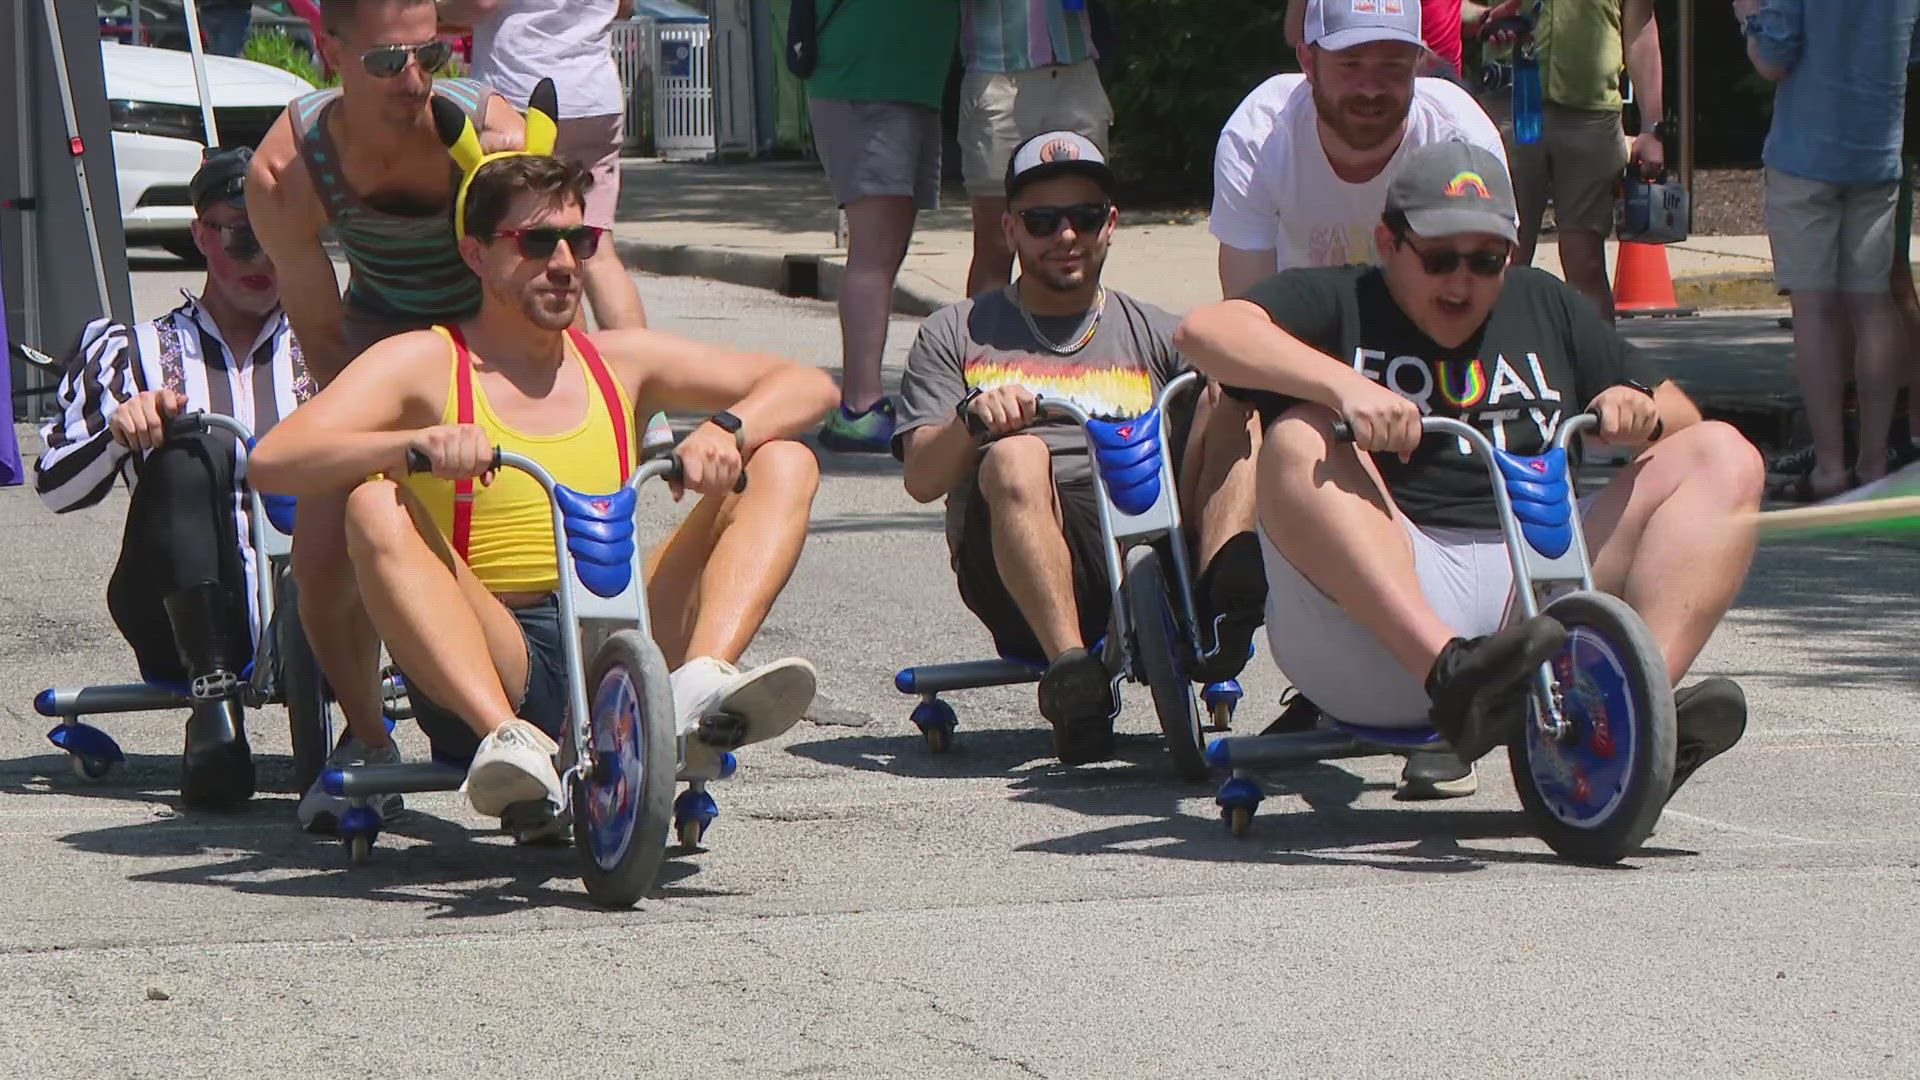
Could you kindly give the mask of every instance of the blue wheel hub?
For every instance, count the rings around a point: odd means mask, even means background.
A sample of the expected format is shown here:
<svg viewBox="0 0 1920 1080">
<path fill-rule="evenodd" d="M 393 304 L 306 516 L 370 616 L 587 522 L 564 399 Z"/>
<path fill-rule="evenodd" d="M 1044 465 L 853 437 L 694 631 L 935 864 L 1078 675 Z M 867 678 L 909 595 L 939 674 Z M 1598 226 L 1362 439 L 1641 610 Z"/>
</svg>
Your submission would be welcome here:
<svg viewBox="0 0 1920 1080">
<path fill-rule="evenodd" d="M 100 729 L 84 723 L 58 724 L 48 734 L 49 741 L 55 746 L 75 756 L 94 762 L 116 763 L 124 760 L 124 753 L 113 738 Z"/>
<path fill-rule="evenodd" d="M 356 836 L 364 835 L 370 842 L 378 836 L 382 823 L 380 816 L 371 806 L 365 805 L 350 806 L 341 817 L 336 829 L 337 835 L 344 841 L 349 841 Z"/>
<path fill-rule="evenodd" d="M 1546 809 L 1563 823 L 1580 828 L 1596 828 L 1610 817 L 1626 794 L 1639 750 L 1641 718 L 1637 716 L 1629 678 L 1618 647 L 1589 627 L 1573 627 L 1564 650 L 1553 660 L 1555 681 L 1562 693 L 1562 712 L 1571 725 L 1570 737 L 1563 742 L 1542 731 L 1530 714 L 1527 734 L 1530 775 Z"/>
<path fill-rule="evenodd" d="M 1264 794 L 1257 783 L 1247 777 L 1234 777 L 1225 782 L 1216 794 L 1216 803 L 1224 814 L 1236 808 L 1255 809 L 1264 798 Z"/>
<path fill-rule="evenodd" d="M 610 870 L 623 857 L 632 839 L 634 824 L 644 787 L 645 765 L 640 735 L 641 703 L 630 672 L 618 664 L 603 677 L 590 705 L 590 725 L 594 772 L 584 785 L 584 811 L 589 850 L 598 866 Z"/>
</svg>

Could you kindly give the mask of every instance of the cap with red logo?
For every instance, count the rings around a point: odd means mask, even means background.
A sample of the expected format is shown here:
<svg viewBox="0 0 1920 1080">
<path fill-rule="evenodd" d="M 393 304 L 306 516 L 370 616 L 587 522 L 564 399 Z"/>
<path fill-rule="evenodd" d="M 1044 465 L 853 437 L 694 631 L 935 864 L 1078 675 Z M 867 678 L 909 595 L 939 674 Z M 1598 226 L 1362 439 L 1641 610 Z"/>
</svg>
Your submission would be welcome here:
<svg viewBox="0 0 1920 1080">
<path fill-rule="evenodd" d="M 1054 176 L 1066 174 L 1087 176 L 1111 196 L 1115 178 L 1102 151 L 1092 140 L 1081 134 L 1063 130 L 1039 134 L 1023 142 L 1011 156 L 1006 179 L 1006 193 L 1009 200 L 1028 184 Z"/>
<path fill-rule="evenodd" d="M 1424 237 L 1445 237 L 1466 234 L 1491 234 L 1513 242 L 1516 238 L 1516 204 L 1508 172 L 1501 160 L 1489 150 L 1468 142 L 1448 141 L 1423 146 L 1409 154 L 1390 182 L 1384 210 L 1403 214 L 1413 232 Z"/>
</svg>

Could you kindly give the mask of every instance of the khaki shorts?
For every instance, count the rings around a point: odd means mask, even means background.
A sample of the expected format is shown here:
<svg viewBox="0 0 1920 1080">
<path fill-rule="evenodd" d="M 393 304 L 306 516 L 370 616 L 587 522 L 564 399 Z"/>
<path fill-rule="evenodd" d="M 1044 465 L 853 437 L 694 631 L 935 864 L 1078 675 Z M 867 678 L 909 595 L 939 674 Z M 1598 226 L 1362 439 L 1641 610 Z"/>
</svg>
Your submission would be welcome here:
<svg viewBox="0 0 1920 1080">
<path fill-rule="evenodd" d="M 958 135 L 965 185 L 970 196 L 1004 196 L 1007 165 L 1014 151 L 1025 139 L 1048 131 L 1067 130 L 1086 136 L 1105 152 L 1113 111 L 1093 61 L 1069 65 L 1053 65 L 1014 73 L 970 72 L 963 76 L 960 92 Z"/>
<path fill-rule="evenodd" d="M 1632 154 L 1617 110 L 1598 111 L 1568 108 L 1549 102 L 1545 105 L 1541 141 L 1530 145 L 1519 145 L 1514 138 L 1509 94 L 1484 95 L 1480 101 L 1499 126 L 1506 146 L 1521 226 L 1539 228 L 1550 194 L 1558 230 L 1575 229 L 1607 236 L 1612 231 L 1618 185 Z"/>
<path fill-rule="evenodd" d="M 1887 290 L 1894 257 L 1894 236 L 1899 184 L 1843 185 L 1807 179 L 1768 168 L 1765 173 L 1765 214 L 1773 258 L 1776 286 L 1783 291 L 1881 293 Z"/>
<path fill-rule="evenodd" d="M 870 196 L 911 196 L 916 209 L 929 210 L 938 206 L 943 134 L 938 110 L 902 102 L 814 98 L 808 101 L 815 148 L 826 170 L 835 201 L 842 207 Z"/>
<path fill-rule="evenodd" d="M 619 153 L 624 140 L 624 115 L 616 114 L 558 120 L 555 154 L 578 162 L 590 171 L 594 184 L 586 196 L 584 219 L 586 224 L 606 228 L 613 227 L 620 188 Z"/>
</svg>

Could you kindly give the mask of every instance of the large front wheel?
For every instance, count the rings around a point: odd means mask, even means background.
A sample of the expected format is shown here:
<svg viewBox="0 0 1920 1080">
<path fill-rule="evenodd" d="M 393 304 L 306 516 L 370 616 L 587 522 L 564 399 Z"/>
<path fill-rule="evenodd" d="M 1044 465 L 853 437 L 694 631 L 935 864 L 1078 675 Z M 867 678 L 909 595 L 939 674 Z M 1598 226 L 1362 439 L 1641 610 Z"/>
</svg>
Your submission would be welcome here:
<svg viewBox="0 0 1920 1080">
<path fill-rule="evenodd" d="M 1202 721 L 1184 659 L 1186 655 L 1174 596 L 1170 596 L 1157 552 L 1143 544 L 1127 552 L 1123 587 L 1134 636 L 1135 660 L 1148 685 L 1176 773 L 1184 780 L 1198 783 L 1208 777 Z"/>
<path fill-rule="evenodd" d="M 591 900 L 606 907 L 628 907 L 654 884 L 667 842 L 677 764 L 673 707 L 665 662 L 655 643 L 635 630 L 624 630 L 609 637 L 596 653 L 587 673 L 590 753 L 579 764 L 572 793 L 576 845 L 584 860 L 583 882 Z"/>
<path fill-rule="evenodd" d="M 1595 592 L 1575 592 L 1559 598 L 1544 609 L 1569 631 L 1566 646 L 1552 661 L 1555 687 L 1572 730 L 1564 740 L 1541 731 L 1530 711 L 1527 727 L 1510 744 L 1510 762 L 1518 794 L 1541 836 L 1560 856 L 1581 863 L 1614 863 L 1636 849 L 1652 831 L 1671 791 L 1677 721 L 1662 652 L 1638 615 L 1619 598 Z"/>
</svg>

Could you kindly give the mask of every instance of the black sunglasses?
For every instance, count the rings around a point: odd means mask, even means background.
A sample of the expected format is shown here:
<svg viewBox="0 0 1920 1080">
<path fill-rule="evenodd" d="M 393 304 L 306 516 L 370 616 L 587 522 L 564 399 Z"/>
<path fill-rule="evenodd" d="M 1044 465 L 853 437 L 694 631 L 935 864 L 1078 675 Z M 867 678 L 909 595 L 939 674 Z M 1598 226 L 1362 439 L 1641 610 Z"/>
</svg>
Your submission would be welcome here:
<svg viewBox="0 0 1920 1080">
<path fill-rule="evenodd" d="M 576 260 L 586 260 L 593 257 L 606 230 L 602 227 L 579 225 L 568 227 L 540 227 L 524 229 L 502 230 L 494 234 L 493 238 L 511 238 L 516 240 L 522 256 L 531 259 L 543 259 L 551 257 L 555 252 L 559 243 L 564 240 Z"/>
<path fill-rule="evenodd" d="M 365 72 L 373 78 L 384 79 L 395 77 L 404 72 L 410 60 L 416 61 L 424 72 L 431 75 L 439 72 L 451 60 L 452 46 L 446 41 L 437 39 L 417 45 L 388 45 L 378 46 L 362 54 L 361 60 Z"/>
<path fill-rule="evenodd" d="M 1070 221 L 1076 233 L 1085 234 L 1095 232 L 1105 224 L 1112 207 L 1107 203 L 1087 203 L 1068 206 L 1038 206 L 1021 209 L 1017 213 L 1027 233 L 1036 238 L 1051 237 L 1059 231 L 1062 220 Z"/>
<path fill-rule="evenodd" d="M 1483 250 L 1465 253 L 1453 248 L 1434 251 L 1423 249 L 1409 241 L 1407 232 L 1395 232 L 1396 243 L 1409 247 L 1419 257 L 1424 272 L 1432 276 L 1446 276 L 1455 273 L 1463 262 L 1472 274 L 1483 277 L 1495 277 L 1502 273 L 1510 261 L 1511 249 L 1499 252 Z"/>
<path fill-rule="evenodd" d="M 215 231 L 220 235 L 223 247 L 228 256 L 237 261 L 248 261 L 262 255 L 264 251 L 251 224 L 225 225 L 206 222 L 207 226 Z"/>
</svg>

